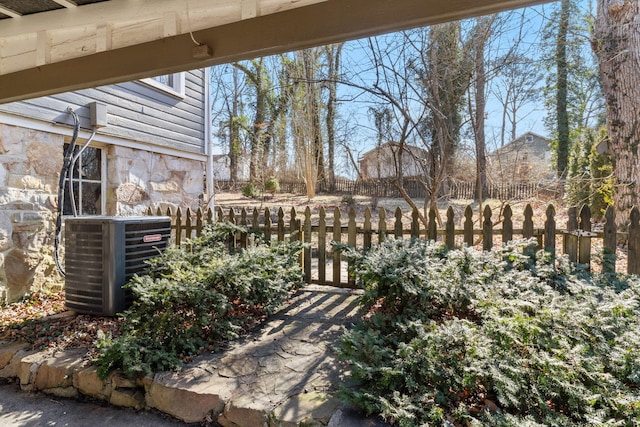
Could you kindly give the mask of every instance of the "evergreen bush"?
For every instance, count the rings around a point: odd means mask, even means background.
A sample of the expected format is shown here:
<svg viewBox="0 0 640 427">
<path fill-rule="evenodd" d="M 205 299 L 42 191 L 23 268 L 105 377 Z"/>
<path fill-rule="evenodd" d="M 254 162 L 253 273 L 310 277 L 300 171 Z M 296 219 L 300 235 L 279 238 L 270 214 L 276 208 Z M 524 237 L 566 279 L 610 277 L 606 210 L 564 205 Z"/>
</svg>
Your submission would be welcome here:
<svg viewBox="0 0 640 427">
<path fill-rule="evenodd" d="M 201 236 L 180 247 L 171 247 L 149 262 L 148 274 L 136 276 L 127 284 L 135 296 L 134 304 L 123 313 L 122 336 L 115 338 L 102 335 L 98 344 L 100 355 L 96 361 L 99 375 L 103 378 L 113 369 L 120 368 L 126 376 L 132 377 L 180 367 L 185 357 L 196 355 L 205 348 L 213 348 L 223 341 L 235 338 L 244 330 L 278 307 L 291 292 L 302 284 L 302 273 L 297 260 L 302 245 L 296 242 L 271 245 L 254 235 L 250 236 L 251 244 L 245 249 L 230 253 L 227 245 L 231 235 L 249 232 L 246 228 L 228 224 L 215 223 L 206 226 Z"/>
<path fill-rule="evenodd" d="M 264 186 L 265 192 L 269 193 L 273 196 L 276 192 L 280 191 L 280 187 L 278 179 L 274 177 L 269 177 L 265 182 Z"/>
<path fill-rule="evenodd" d="M 363 321 L 345 334 L 341 346 L 341 357 L 351 362 L 351 374 L 360 385 L 356 388 L 344 388 L 343 395 L 348 402 L 402 426 L 446 425 L 451 426 L 636 426 L 640 421 L 640 288 L 638 278 L 588 274 L 565 259 L 554 260 L 542 252 L 532 259 L 525 255 L 525 248 L 536 242 L 518 242 L 485 253 L 469 249 L 449 251 L 443 246 L 422 240 L 390 240 L 365 253 L 341 247 L 355 264 L 353 272 L 364 291 L 361 301 L 366 314 Z"/>
<path fill-rule="evenodd" d="M 259 198 L 261 193 L 259 189 L 256 185 L 252 183 L 247 183 L 242 189 L 242 195 L 248 198 L 257 199 Z"/>
</svg>

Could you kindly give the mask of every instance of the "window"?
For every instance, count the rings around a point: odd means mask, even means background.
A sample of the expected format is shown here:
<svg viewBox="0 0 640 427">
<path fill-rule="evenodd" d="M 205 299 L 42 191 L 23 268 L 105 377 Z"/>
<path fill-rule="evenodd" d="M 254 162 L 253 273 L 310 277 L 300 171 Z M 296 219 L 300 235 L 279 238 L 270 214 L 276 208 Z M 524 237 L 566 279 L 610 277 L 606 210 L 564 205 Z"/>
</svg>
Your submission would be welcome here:
<svg viewBox="0 0 640 427">
<path fill-rule="evenodd" d="M 77 215 L 103 215 L 105 211 L 106 201 L 102 196 L 105 192 L 106 180 L 106 159 L 101 148 L 87 147 L 78 158 L 73 168 L 72 178 L 70 183 L 68 174 L 65 180 L 65 192 L 63 210 L 63 215 L 73 215 L 74 213 L 72 206 L 75 205 Z M 81 146 L 75 146 L 74 155 L 80 152 Z M 65 151 L 69 144 L 65 144 Z"/>
<path fill-rule="evenodd" d="M 167 74 L 158 76 L 151 78 L 143 79 L 142 82 L 149 86 L 162 91 L 179 98 L 184 98 L 185 94 L 185 86 L 184 73 Z"/>
<path fill-rule="evenodd" d="M 534 136 L 528 135 L 526 137 L 526 142 L 529 143 L 533 142 L 533 137 Z"/>
</svg>

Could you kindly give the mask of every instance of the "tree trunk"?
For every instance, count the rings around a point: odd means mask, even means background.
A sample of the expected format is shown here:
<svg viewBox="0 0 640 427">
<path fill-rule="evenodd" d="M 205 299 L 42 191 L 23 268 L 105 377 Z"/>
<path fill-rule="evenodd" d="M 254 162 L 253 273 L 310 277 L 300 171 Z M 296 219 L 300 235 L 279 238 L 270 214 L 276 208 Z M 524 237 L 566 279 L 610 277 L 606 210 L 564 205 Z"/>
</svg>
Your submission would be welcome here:
<svg viewBox="0 0 640 427">
<path fill-rule="evenodd" d="M 610 139 L 609 150 L 613 158 L 615 182 L 614 189 L 614 203 L 616 210 L 616 222 L 621 226 L 627 224 L 631 207 L 639 205 L 638 188 L 640 181 L 640 116 L 638 112 L 640 104 L 640 4 L 635 0 L 599 0 L 593 46 L 599 61 L 599 68 L 605 97 L 607 116 L 607 126 Z"/>
<path fill-rule="evenodd" d="M 327 84 L 328 92 L 326 120 L 327 138 L 328 152 L 328 171 L 329 188 L 331 192 L 335 192 L 335 128 L 337 101 L 337 81 L 339 77 L 340 67 L 341 52 L 343 44 L 331 45 L 326 47 L 326 54 L 328 62 L 328 82 Z"/>
<path fill-rule="evenodd" d="M 230 169 L 230 178 L 233 184 L 238 181 L 238 161 L 241 150 L 240 149 L 240 135 L 237 120 L 239 112 L 239 103 L 238 101 L 240 96 L 239 83 L 239 72 L 237 68 L 233 68 L 233 89 L 232 110 L 229 119 L 229 147 Z"/>
<path fill-rule="evenodd" d="M 486 142 L 485 133 L 486 91 L 485 47 L 490 33 L 494 17 L 486 17 L 484 18 L 478 18 L 476 25 L 475 60 L 475 117 L 473 121 L 474 128 L 476 155 L 476 196 L 481 203 L 486 198 L 487 194 Z"/>
<path fill-rule="evenodd" d="M 323 188 L 325 184 L 324 146 L 323 146 L 321 125 L 320 108 L 318 98 L 316 78 L 317 62 L 317 55 L 315 50 L 306 48 L 303 52 L 303 57 L 307 90 L 307 103 L 306 107 L 310 118 L 310 124 L 312 128 L 313 146 L 314 157 L 317 163 L 317 180 L 316 184 Z"/>
<path fill-rule="evenodd" d="M 556 92 L 556 112 L 558 140 L 557 149 L 557 176 L 565 179 L 568 165 L 569 147 L 569 119 L 567 107 L 568 85 L 567 42 L 567 37 L 569 21 L 570 0 L 562 0 L 560 16 L 558 27 L 556 50 L 557 85 Z"/>
</svg>

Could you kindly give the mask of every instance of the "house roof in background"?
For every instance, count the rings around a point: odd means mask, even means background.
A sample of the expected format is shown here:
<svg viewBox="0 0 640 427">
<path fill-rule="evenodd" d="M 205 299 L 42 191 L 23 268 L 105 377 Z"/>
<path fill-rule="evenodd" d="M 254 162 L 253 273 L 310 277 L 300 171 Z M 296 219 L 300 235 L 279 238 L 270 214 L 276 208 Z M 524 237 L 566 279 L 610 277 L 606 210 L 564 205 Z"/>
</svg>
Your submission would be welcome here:
<svg viewBox="0 0 640 427">
<path fill-rule="evenodd" d="M 376 147 L 366 152 L 361 155 L 359 160 L 361 161 L 375 154 L 379 150 L 386 150 L 388 147 L 392 150 L 399 149 L 401 143 L 392 141 L 381 144 L 379 147 Z M 404 152 L 416 156 L 427 157 L 428 151 L 423 148 L 405 143 L 403 146 Z"/>
<path fill-rule="evenodd" d="M 540 153 L 547 152 L 551 150 L 550 144 L 551 140 L 533 132 L 526 132 L 499 148 L 488 154 L 490 156 L 495 156 L 504 153 L 510 153 L 510 152 L 522 150 L 523 147 L 527 147 L 530 143 L 525 141 L 528 135 L 534 137 L 533 143 L 535 144 L 529 149 Z"/>
<path fill-rule="evenodd" d="M 182 71 L 405 29 L 543 3 L 549 0 L 250 0 L 0 0 L 0 103 Z"/>
</svg>

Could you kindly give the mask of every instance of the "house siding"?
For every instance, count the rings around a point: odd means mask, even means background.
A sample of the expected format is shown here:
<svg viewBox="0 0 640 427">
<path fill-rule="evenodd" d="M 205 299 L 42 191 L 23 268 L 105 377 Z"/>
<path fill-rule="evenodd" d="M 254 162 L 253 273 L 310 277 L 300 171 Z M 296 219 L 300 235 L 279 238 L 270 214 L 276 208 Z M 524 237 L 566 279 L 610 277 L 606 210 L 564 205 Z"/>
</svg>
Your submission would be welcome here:
<svg viewBox="0 0 640 427">
<path fill-rule="evenodd" d="M 369 151 L 361 156 L 359 161 L 360 165 L 360 171 L 362 179 L 380 179 L 398 176 L 397 163 L 399 147 L 399 143 L 386 143 L 380 147 Z M 404 145 L 404 151 L 402 157 L 402 175 L 406 177 L 421 176 L 426 173 L 426 160 L 428 153 L 421 148 L 409 145 Z"/>
<path fill-rule="evenodd" d="M 535 182 L 553 178 L 554 173 L 551 161 L 551 154 L 550 141 L 543 137 L 529 132 L 524 134 L 487 156 L 488 160 L 487 172 L 494 183 L 522 183 Z"/>
<path fill-rule="evenodd" d="M 89 128 L 89 103 L 96 101 L 107 105 L 108 125 L 100 129 L 100 135 L 146 143 L 152 151 L 154 146 L 199 154 L 205 154 L 205 111 L 203 107 L 205 98 L 205 70 L 194 70 L 185 73 L 185 97 L 179 98 L 137 81 L 65 93 L 18 102 L 0 105 L 0 111 L 37 120 L 70 124 L 70 117 L 66 112 L 69 106 L 79 115 L 82 127 Z"/>
</svg>

